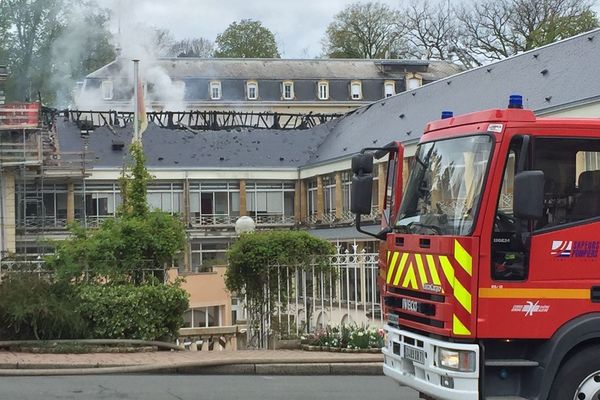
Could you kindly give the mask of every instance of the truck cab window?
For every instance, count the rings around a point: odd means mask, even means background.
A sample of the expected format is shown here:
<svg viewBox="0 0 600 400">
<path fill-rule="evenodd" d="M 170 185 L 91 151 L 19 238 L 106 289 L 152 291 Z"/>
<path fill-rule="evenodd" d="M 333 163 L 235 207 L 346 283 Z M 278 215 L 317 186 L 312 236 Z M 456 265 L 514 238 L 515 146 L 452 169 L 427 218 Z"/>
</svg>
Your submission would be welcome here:
<svg viewBox="0 0 600 400">
<path fill-rule="evenodd" d="M 511 143 L 505 166 L 503 178 L 503 182 L 498 201 L 494 223 L 492 238 L 492 278 L 496 280 L 524 280 L 527 275 L 527 263 L 528 257 L 519 234 L 519 222 L 513 215 L 513 198 L 514 178 L 517 166 L 522 142 L 522 138 L 516 137 Z"/>
<path fill-rule="evenodd" d="M 532 169 L 542 170 L 545 176 L 544 199 L 545 215 L 543 219 L 536 224 L 536 230 L 552 228 L 565 224 L 600 217 L 600 140 L 596 139 L 552 138 L 540 138 L 535 140 Z"/>
</svg>

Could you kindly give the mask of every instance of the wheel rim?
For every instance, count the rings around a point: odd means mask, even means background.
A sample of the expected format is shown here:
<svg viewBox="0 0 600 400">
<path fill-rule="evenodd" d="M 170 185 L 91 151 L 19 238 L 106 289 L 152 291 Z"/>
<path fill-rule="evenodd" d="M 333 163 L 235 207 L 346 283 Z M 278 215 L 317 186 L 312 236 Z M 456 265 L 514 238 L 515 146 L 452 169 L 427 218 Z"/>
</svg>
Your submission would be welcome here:
<svg viewBox="0 0 600 400">
<path fill-rule="evenodd" d="M 600 371 L 596 371 L 584 379 L 577 389 L 574 396 L 573 400 L 596 400 L 600 399 Z"/>
</svg>

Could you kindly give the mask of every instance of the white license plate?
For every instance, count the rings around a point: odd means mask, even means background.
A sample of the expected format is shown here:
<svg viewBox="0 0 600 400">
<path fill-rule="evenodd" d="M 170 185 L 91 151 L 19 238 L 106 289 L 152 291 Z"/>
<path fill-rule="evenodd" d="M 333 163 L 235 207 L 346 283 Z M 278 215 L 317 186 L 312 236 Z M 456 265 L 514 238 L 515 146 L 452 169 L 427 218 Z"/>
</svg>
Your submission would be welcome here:
<svg viewBox="0 0 600 400">
<path fill-rule="evenodd" d="M 404 358 L 423 364 L 425 363 L 425 353 L 424 351 L 410 346 L 404 345 Z"/>
</svg>

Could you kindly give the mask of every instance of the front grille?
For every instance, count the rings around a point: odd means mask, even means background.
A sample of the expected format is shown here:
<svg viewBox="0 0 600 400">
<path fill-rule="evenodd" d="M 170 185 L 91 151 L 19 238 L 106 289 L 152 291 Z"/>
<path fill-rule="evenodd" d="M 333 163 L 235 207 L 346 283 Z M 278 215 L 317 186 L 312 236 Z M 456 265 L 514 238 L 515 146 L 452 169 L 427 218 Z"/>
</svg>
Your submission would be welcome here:
<svg viewBox="0 0 600 400">
<path fill-rule="evenodd" d="M 397 287 L 388 286 L 387 291 L 394 294 L 406 296 L 442 303 L 445 301 L 445 295 L 433 294 L 425 292 L 414 291 Z"/>
<path fill-rule="evenodd" d="M 408 321 L 441 329 L 444 329 L 444 321 L 436 318 L 437 304 L 442 304 L 446 299 L 445 295 L 410 290 L 402 288 L 387 286 L 388 295 L 384 297 L 384 304 L 390 321 L 390 325 L 400 327 L 403 321 Z M 416 309 L 408 309 L 403 306 L 403 299 L 417 303 Z M 394 314 L 395 318 L 389 318 L 389 314 Z M 426 302 L 421 302 L 414 299 L 428 301 Z M 394 323 L 395 319 L 399 322 Z"/>
</svg>

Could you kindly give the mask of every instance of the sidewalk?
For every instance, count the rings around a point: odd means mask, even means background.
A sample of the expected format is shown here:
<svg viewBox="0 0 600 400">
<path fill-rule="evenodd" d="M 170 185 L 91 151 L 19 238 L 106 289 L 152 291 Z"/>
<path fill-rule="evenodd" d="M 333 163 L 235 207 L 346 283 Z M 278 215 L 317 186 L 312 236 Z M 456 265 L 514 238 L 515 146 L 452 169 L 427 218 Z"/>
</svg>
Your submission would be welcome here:
<svg viewBox="0 0 600 400">
<path fill-rule="evenodd" d="M 383 356 L 379 354 L 320 352 L 311 352 L 299 350 L 259 350 L 194 352 L 188 351 L 167 351 L 144 353 L 46 354 L 21 353 L 0 350 L 0 376 L 49 375 L 77 375 L 100 374 L 145 373 L 219 374 L 301 375 L 381 375 Z"/>
</svg>

